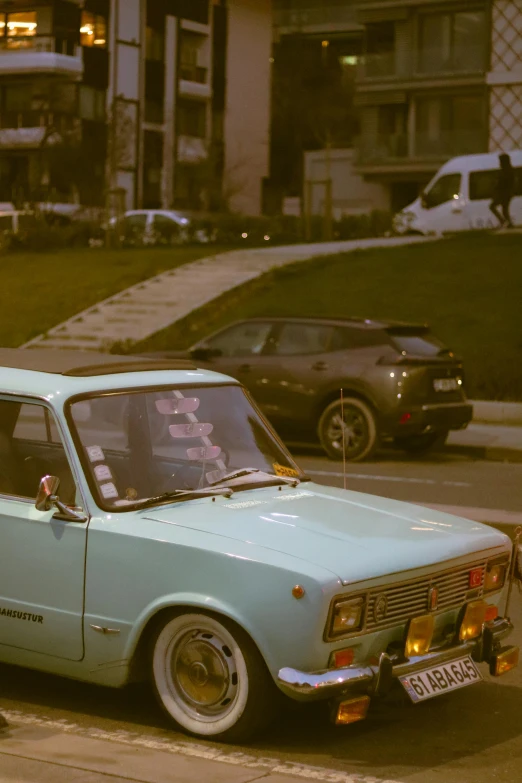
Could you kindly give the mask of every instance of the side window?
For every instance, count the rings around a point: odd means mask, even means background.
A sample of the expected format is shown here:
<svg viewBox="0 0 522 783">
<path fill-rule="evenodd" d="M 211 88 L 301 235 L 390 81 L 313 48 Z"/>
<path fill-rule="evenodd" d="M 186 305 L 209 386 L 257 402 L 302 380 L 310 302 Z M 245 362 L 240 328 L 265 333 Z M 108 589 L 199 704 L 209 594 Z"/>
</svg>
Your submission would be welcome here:
<svg viewBox="0 0 522 783">
<path fill-rule="evenodd" d="M 259 355 L 262 352 L 273 325 L 266 322 L 245 322 L 224 331 L 209 340 L 205 341 L 205 346 L 213 350 L 219 351 L 221 356 L 228 357 L 235 357 Z"/>
<path fill-rule="evenodd" d="M 59 495 L 62 501 L 69 505 L 77 505 L 77 489 L 70 467 L 67 455 L 53 414 L 42 405 L 4 400 L 0 400 L 0 493 L 35 499 L 40 481 L 46 475 L 54 475 L 60 479 Z"/>
<path fill-rule="evenodd" d="M 499 176 L 499 170 L 489 170 L 475 171 L 470 173 L 469 188 L 470 193 L 469 196 L 471 201 L 480 200 L 490 200 L 493 198 Z"/>
<path fill-rule="evenodd" d="M 159 237 L 167 241 L 170 241 L 174 238 L 179 236 L 180 232 L 180 226 L 173 220 L 164 215 L 156 214 L 153 221 L 153 230 Z"/>
<path fill-rule="evenodd" d="M 147 214 L 136 214 L 134 215 L 129 215 L 123 218 L 122 225 L 124 235 L 128 238 L 135 236 L 140 236 L 146 231 L 147 218 Z"/>
<path fill-rule="evenodd" d="M 369 329 L 349 327 L 340 327 L 335 329 L 335 334 L 332 345 L 332 350 L 350 350 L 387 345 L 388 341 L 386 333 L 381 329 L 373 328 Z"/>
<path fill-rule="evenodd" d="M 334 327 L 318 325 L 298 323 L 291 323 L 283 325 L 277 341 L 276 355 L 306 355 L 323 353 L 329 351 L 334 331 Z"/>
<path fill-rule="evenodd" d="M 425 206 L 428 209 L 434 208 L 450 201 L 460 193 L 462 176 L 459 172 L 442 176 L 434 182 L 430 190 L 426 192 L 424 196 Z"/>
</svg>

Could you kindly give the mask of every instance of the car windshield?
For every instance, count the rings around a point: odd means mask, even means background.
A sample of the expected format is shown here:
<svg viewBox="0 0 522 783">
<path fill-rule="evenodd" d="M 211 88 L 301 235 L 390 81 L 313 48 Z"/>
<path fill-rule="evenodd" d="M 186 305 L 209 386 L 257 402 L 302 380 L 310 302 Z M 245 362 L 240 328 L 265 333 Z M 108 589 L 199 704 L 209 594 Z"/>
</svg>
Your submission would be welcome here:
<svg viewBox="0 0 522 783">
<path fill-rule="evenodd" d="M 232 479 L 234 491 L 279 478 L 299 478 L 303 475 L 284 448 L 270 431 L 242 388 L 234 385 L 181 387 L 134 392 L 106 394 L 76 400 L 71 403 L 68 414 L 82 462 L 97 503 L 103 508 L 127 510 L 153 498 L 161 502 L 163 494 L 207 489 L 217 486 L 238 470 L 242 474 Z"/>
</svg>

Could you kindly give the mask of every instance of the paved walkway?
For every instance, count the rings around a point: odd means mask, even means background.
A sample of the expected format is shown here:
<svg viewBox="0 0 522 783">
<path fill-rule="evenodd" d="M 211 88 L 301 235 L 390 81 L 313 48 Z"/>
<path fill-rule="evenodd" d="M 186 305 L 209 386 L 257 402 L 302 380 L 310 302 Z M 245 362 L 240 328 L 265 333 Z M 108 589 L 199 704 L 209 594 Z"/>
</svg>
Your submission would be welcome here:
<svg viewBox="0 0 522 783">
<path fill-rule="evenodd" d="M 381 781 L 374 777 L 286 761 L 270 755 L 264 756 L 247 754 L 217 743 L 198 742 L 188 739 L 167 739 L 125 732 L 82 729 L 63 720 L 55 721 L 22 714 L 12 716 L 8 714 L 10 726 L 0 734 L 0 783 L 295 783 L 304 783 L 311 780 L 328 783 L 394 783 L 394 780 Z"/>
<path fill-rule="evenodd" d="M 88 350 L 108 350 L 113 343 L 123 341 L 141 341 L 181 319 L 228 291 L 254 279 L 273 269 L 296 262 L 343 252 L 380 247 L 395 247 L 434 240 L 422 237 L 399 237 L 277 247 L 233 251 L 198 260 L 152 278 L 127 289 L 80 313 L 27 343 L 24 347 Z"/>
</svg>

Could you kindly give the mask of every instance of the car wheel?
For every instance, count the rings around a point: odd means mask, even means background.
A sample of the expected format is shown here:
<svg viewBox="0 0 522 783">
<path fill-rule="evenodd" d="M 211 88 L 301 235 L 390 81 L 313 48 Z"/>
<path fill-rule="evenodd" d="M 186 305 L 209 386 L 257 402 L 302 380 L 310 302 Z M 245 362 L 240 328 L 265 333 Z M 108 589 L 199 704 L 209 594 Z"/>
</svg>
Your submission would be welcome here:
<svg viewBox="0 0 522 783">
<path fill-rule="evenodd" d="M 420 456 L 443 446 L 448 436 L 448 431 L 438 432 L 398 437 L 394 438 L 394 443 L 395 447 L 400 449 L 411 455 L 416 455 Z"/>
<path fill-rule="evenodd" d="M 331 403 L 325 410 L 320 419 L 318 431 L 321 444 L 330 458 L 338 460 L 343 458 L 343 440 L 345 458 L 349 461 L 359 461 L 369 458 L 377 448 L 378 442 L 377 424 L 374 414 L 368 404 L 356 398 L 345 398 L 341 409 L 341 401 L 337 400 Z"/>
<path fill-rule="evenodd" d="M 262 730 L 271 721 L 277 689 L 257 648 L 243 631 L 230 622 L 202 613 L 184 613 L 169 617 L 153 640 L 152 659 L 152 676 L 155 693 L 164 712 L 184 731 L 197 737 L 230 742 L 245 741 Z"/>
</svg>

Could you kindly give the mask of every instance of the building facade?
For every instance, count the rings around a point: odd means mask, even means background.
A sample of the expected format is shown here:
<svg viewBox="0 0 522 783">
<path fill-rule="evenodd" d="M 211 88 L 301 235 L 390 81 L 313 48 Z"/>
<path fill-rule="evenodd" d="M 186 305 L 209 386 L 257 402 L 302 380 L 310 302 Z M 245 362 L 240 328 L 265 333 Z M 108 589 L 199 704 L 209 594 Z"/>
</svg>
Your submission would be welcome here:
<svg viewBox="0 0 522 783">
<path fill-rule="evenodd" d="M 299 36 L 320 35 L 327 41 L 342 34 L 341 30 L 361 32 L 361 53 L 357 60 L 353 98 L 359 121 L 359 135 L 354 144 L 354 166 L 357 173 L 385 191 L 390 209 L 397 210 L 413 200 L 443 162 L 456 155 L 522 148 L 522 0 L 364 0 L 317 4 L 310 0 L 278 0 L 283 5 L 275 13 L 276 41 L 281 34 Z"/>
<path fill-rule="evenodd" d="M 0 0 L 0 201 L 57 201 L 102 206 L 108 192 L 122 193 L 126 207 L 201 209 L 230 208 L 252 214 L 260 212 L 262 184 L 268 168 L 271 23 L 270 0 L 11 0 Z"/>
</svg>

